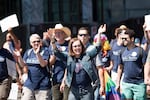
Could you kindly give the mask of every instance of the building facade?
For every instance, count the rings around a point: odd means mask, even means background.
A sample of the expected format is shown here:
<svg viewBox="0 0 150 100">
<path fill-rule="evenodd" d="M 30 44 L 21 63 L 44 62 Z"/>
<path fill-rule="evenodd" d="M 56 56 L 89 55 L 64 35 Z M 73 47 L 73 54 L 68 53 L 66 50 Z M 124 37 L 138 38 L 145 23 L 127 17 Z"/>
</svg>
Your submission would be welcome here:
<svg viewBox="0 0 150 100">
<path fill-rule="evenodd" d="M 31 32 L 36 32 L 36 27 L 45 28 L 45 26 L 49 27 L 53 27 L 55 23 L 59 23 L 60 22 L 70 26 L 70 27 L 75 34 L 77 27 L 81 26 L 82 24 L 87 25 L 94 26 L 91 28 L 94 32 L 99 24 L 106 23 L 111 27 L 111 29 L 116 26 L 115 25 L 119 23 L 123 23 L 128 24 L 129 19 L 134 19 L 133 23 L 139 24 L 139 25 L 143 24 L 143 20 L 141 21 L 144 15 L 149 14 L 150 12 L 150 5 L 149 7 L 150 1 L 148 0 L 0 0 L 0 19 L 1 19 L 12 14 L 17 14 L 20 24 L 23 28 L 24 26 L 26 31 L 20 31 L 27 37 L 28 37 Z M 0 34 L 0 37 L 4 37 L 4 34 Z M 130 27 L 136 27 L 131 24 Z M 27 39 L 25 40 L 28 41 Z"/>
</svg>

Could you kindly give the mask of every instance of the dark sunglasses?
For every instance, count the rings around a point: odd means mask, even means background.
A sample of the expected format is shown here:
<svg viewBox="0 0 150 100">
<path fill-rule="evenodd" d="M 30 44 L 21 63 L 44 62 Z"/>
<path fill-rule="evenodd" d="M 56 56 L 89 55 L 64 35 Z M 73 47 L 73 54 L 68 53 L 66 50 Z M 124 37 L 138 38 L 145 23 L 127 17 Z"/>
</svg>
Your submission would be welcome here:
<svg viewBox="0 0 150 100">
<path fill-rule="evenodd" d="M 35 42 L 39 43 L 40 41 L 41 40 L 37 41 L 33 41 L 32 43 L 37 43 Z"/>
<path fill-rule="evenodd" d="M 120 38 L 123 40 L 127 40 L 127 38 Z"/>
<path fill-rule="evenodd" d="M 87 34 L 77 34 L 80 36 L 84 36 L 85 37 L 89 35 Z"/>
</svg>

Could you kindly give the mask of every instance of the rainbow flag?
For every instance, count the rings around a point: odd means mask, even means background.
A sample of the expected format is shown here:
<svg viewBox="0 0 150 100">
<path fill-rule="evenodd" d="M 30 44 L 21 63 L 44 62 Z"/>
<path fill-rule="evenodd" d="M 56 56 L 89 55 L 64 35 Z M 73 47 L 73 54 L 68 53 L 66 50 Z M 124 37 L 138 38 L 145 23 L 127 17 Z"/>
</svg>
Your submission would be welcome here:
<svg viewBox="0 0 150 100">
<path fill-rule="evenodd" d="M 116 86 L 114 82 L 112 80 L 108 74 L 109 73 L 105 70 L 104 69 L 104 73 L 105 85 L 105 90 L 106 100 L 121 100 L 121 96 L 120 93 L 117 92 L 115 88 Z"/>
</svg>

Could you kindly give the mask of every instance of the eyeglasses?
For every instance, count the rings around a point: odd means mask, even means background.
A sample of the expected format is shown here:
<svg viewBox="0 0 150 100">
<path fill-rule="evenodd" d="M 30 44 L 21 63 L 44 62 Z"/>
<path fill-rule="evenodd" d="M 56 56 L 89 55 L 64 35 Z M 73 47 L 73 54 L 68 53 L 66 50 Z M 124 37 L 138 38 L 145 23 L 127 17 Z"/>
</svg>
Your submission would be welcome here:
<svg viewBox="0 0 150 100">
<path fill-rule="evenodd" d="M 87 34 L 77 34 L 80 36 L 84 36 L 85 37 L 89 35 Z"/>
<path fill-rule="evenodd" d="M 39 43 L 40 41 L 39 39 L 38 41 L 34 41 L 31 43 L 37 43 L 35 42 Z"/>
<path fill-rule="evenodd" d="M 123 40 L 127 40 L 127 38 L 120 38 Z"/>
<path fill-rule="evenodd" d="M 73 47 L 77 48 L 75 47 L 81 47 L 81 45 L 74 45 Z"/>
</svg>

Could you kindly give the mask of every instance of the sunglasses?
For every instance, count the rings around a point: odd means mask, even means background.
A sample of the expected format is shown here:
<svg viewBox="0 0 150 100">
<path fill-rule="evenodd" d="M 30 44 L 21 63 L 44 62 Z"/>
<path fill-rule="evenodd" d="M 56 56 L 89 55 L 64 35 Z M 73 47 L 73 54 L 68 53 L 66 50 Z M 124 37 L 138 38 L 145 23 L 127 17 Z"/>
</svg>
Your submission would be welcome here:
<svg viewBox="0 0 150 100">
<path fill-rule="evenodd" d="M 85 37 L 89 35 L 87 34 L 77 34 L 80 36 L 84 36 Z"/>
<path fill-rule="evenodd" d="M 34 41 L 31 43 L 37 43 L 35 42 L 39 43 L 40 41 L 39 39 L 38 41 Z"/>
<path fill-rule="evenodd" d="M 120 38 L 123 40 L 127 40 L 127 38 Z"/>
</svg>

